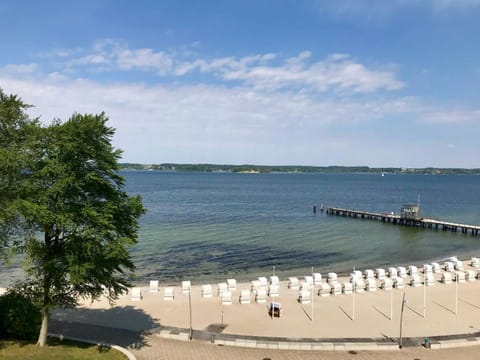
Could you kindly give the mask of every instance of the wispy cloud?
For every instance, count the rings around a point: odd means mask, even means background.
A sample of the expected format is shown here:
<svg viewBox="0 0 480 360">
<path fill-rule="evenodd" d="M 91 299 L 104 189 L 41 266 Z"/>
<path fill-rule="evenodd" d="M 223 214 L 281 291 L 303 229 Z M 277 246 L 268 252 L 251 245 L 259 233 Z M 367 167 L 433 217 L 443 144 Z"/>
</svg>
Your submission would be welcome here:
<svg viewBox="0 0 480 360">
<path fill-rule="evenodd" d="M 473 122 L 480 123 L 480 110 L 472 110 L 464 111 L 466 110 L 450 111 L 441 111 L 426 112 L 420 117 L 420 121 L 428 123 L 439 124 L 456 124 L 468 122 Z"/>
<path fill-rule="evenodd" d="M 230 57 L 207 58 L 197 55 L 193 52 L 156 50 L 149 48 L 132 49 L 122 42 L 106 39 L 95 43 L 91 48 L 81 54 L 65 58 L 64 53 L 57 60 L 63 63 L 69 72 L 81 70 L 110 71 L 142 71 L 151 72 L 158 76 L 171 76 L 180 80 L 184 77 L 199 74 L 207 74 L 226 83 L 242 84 L 249 87 L 266 90 L 291 89 L 321 92 L 332 91 L 339 93 L 367 93 L 383 90 L 391 91 L 404 87 L 404 83 L 398 79 L 391 67 L 375 68 L 363 64 L 347 54 L 333 54 L 322 60 L 314 60 L 311 51 L 304 51 L 293 57 L 281 57 L 277 54 L 270 53 L 249 55 L 241 57 Z"/>
<path fill-rule="evenodd" d="M 330 137 L 327 128 L 363 122 L 369 122 L 414 111 L 416 100 L 411 98 L 357 100 L 353 98 L 331 99 L 320 99 L 313 94 L 284 91 L 267 91 L 244 86 L 228 87 L 218 84 L 191 84 L 149 85 L 137 83 L 109 83 L 77 78 L 66 78 L 54 73 L 23 76 L 7 73 L 4 68 L 0 73 L 0 83 L 6 92 L 19 94 L 26 102 L 36 105 L 30 111 L 33 116 L 41 116 L 42 121 L 49 123 L 54 118 L 67 119 L 74 111 L 79 113 L 105 111 L 111 119 L 111 125 L 117 129 L 115 144 L 125 150 L 125 159 L 133 161 L 224 161 L 240 162 L 254 159 L 258 162 L 272 161 L 259 158 L 259 153 L 267 159 L 278 158 L 278 162 L 295 161 L 291 156 L 306 153 L 305 156 L 312 157 L 304 143 L 319 142 L 327 149 L 331 142 L 351 142 L 348 138 Z M 292 152 L 279 152 L 287 141 Z M 313 163 L 314 159 L 304 159 Z"/>
<path fill-rule="evenodd" d="M 8 74 L 30 74 L 35 73 L 39 70 L 39 66 L 38 65 L 34 63 L 29 63 L 31 64 L 10 64 L 6 65 L 2 68 L 0 68 L 1 71 Z"/>
<path fill-rule="evenodd" d="M 316 5 L 321 14 L 327 14 L 331 16 L 342 18 L 349 18 L 364 22 L 384 22 L 400 12 L 413 8 L 422 8 L 433 13 L 440 14 L 447 12 L 457 12 L 480 7 L 480 0 L 387 0 L 337 0 L 333 1 L 327 0 L 316 0 Z"/>
<path fill-rule="evenodd" d="M 434 9 L 438 11 L 455 10 L 466 10 L 471 9 L 476 7 L 480 7 L 480 0 L 432 0 Z"/>
<path fill-rule="evenodd" d="M 234 162 L 327 164 L 342 163 L 359 164 L 366 157 L 388 164 L 394 153 L 404 153 L 404 139 L 395 131 L 384 132 L 384 128 L 399 129 L 417 126 L 427 133 L 439 122 L 452 129 L 479 128 L 480 110 L 462 110 L 443 112 L 441 106 L 423 105 L 422 99 L 395 91 L 404 86 L 390 66 L 370 67 L 348 54 L 332 54 L 318 61 L 309 50 L 287 57 L 272 53 L 210 58 L 200 56 L 194 51 L 188 52 L 172 50 L 133 49 L 121 42 L 105 41 L 86 49 L 53 55 L 44 63 L 6 65 L 0 69 L 0 85 L 6 92 L 18 94 L 28 103 L 36 106 L 29 110 L 33 116 L 41 116 L 42 121 L 49 122 L 54 118 L 67 119 L 73 112 L 90 113 L 106 112 L 111 119 L 111 126 L 117 129 L 115 144 L 125 150 L 124 161 L 157 162 L 169 161 L 190 162 Z M 122 78 L 121 73 L 146 70 L 154 81 L 132 82 L 132 76 Z M 115 72 L 114 81 L 97 76 L 99 71 Z M 379 155 L 375 148 L 391 149 Z M 412 152 L 422 152 L 420 143 Z M 457 142 L 457 138 L 449 136 L 448 142 Z"/>
</svg>

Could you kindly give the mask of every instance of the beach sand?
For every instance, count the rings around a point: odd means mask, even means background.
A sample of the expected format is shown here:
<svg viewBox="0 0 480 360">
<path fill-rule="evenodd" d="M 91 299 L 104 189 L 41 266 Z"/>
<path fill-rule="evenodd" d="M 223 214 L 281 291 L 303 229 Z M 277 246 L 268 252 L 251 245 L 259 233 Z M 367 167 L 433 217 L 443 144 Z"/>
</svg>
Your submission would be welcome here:
<svg viewBox="0 0 480 360">
<path fill-rule="evenodd" d="M 376 292 L 355 293 L 355 316 L 353 320 L 353 294 L 339 295 L 325 297 L 314 295 L 313 304 L 298 304 L 298 290 L 288 289 L 286 281 L 281 281 L 279 295 L 274 300 L 282 304 L 282 317 L 273 319 L 268 316 L 268 305 L 273 299 L 267 297 L 267 303 L 255 304 L 253 292 L 251 304 L 240 304 L 238 301 L 241 289 L 250 289 L 250 283 L 239 283 L 233 293 L 233 305 L 222 305 L 220 297 L 216 293 L 217 284 L 212 284 L 214 296 L 210 298 L 201 298 L 201 284 L 193 285 L 191 292 L 192 328 L 198 330 L 205 330 L 209 325 L 222 323 L 227 326 L 222 333 L 243 335 L 296 338 L 399 338 L 400 312 L 404 292 L 407 302 L 404 309 L 403 324 L 403 337 L 416 337 L 472 333 L 480 331 L 480 280 L 458 284 L 458 310 L 456 315 L 456 283 L 444 284 L 439 282 L 441 274 L 435 274 L 435 285 L 414 287 L 406 284 L 404 289 L 382 290 L 378 288 Z M 56 310 L 52 316 L 58 319 L 133 330 L 147 330 L 163 325 L 189 329 L 189 296 L 182 294 L 180 284 L 175 287 L 175 299 L 171 301 L 164 300 L 162 285 L 158 293 L 149 292 L 148 286 L 142 287 L 143 299 L 139 301 L 133 301 L 130 295 L 121 296 L 112 308 L 105 299 L 95 302 L 84 302 L 75 310 Z M 468 261 L 464 261 L 464 270 L 480 271 L 471 267 Z M 426 297 L 425 318 L 424 314 L 424 293 Z M 349 280 L 345 278 L 339 278 L 340 282 Z M 389 318 L 393 308 L 393 318 Z"/>
</svg>

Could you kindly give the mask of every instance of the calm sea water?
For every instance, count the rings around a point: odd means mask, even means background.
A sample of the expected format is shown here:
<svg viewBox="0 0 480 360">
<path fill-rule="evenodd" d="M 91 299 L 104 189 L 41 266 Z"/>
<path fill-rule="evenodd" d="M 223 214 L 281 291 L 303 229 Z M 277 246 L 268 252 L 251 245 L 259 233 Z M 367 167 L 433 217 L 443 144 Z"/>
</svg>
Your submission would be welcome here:
<svg viewBox="0 0 480 360">
<path fill-rule="evenodd" d="M 464 257 L 474 254 L 480 256 L 480 237 L 439 231 L 403 227 L 371 221 L 331 216 L 312 212 L 313 204 L 344 207 L 381 212 L 399 211 L 402 204 L 417 201 L 419 195 L 424 216 L 470 224 L 480 224 L 480 176 L 448 176 L 345 174 L 262 174 L 188 173 L 144 171 L 125 171 L 126 189 L 130 194 L 140 194 L 148 211 L 142 218 L 138 243 L 132 251 L 137 270 L 137 282 L 153 279 L 174 283 L 182 279 L 197 281 L 212 281 L 234 277 L 245 280 L 271 274 L 273 266 L 280 276 L 309 274 L 312 266 L 319 272 L 349 272 L 354 266 L 358 269 L 396 265 L 406 265 L 441 259 L 453 255 Z"/>
</svg>

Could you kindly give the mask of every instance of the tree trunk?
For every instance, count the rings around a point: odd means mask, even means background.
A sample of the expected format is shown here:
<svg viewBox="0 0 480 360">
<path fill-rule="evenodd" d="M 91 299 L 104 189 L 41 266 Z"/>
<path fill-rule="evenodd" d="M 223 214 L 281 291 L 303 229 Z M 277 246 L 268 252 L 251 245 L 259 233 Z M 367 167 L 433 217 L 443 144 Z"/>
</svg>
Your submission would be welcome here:
<svg viewBox="0 0 480 360">
<path fill-rule="evenodd" d="M 41 327 L 37 343 L 38 346 L 43 347 L 47 345 L 48 324 L 49 313 L 48 309 L 44 308 L 43 308 L 41 312 L 42 312 L 42 320 Z"/>
</svg>

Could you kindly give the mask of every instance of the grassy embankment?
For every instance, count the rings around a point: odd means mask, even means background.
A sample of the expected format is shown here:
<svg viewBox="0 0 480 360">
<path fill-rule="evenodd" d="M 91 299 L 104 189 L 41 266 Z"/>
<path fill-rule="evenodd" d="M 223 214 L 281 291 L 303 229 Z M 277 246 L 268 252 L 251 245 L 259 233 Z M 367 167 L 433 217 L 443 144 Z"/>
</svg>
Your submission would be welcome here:
<svg viewBox="0 0 480 360">
<path fill-rule="evenodd" d="M 41 348 L 30 342 L 20 341 L 0 340 L 0 359 L 5 360 L 15 359 L 42 360 L 58 360 L 62 359 L 81 360 L 125 360 L 126 356 L 117 350 L 106 347 L 69 341 L 65 340 L 61 341 L 57 339 L 49 339 L 49 346 Z"/>
</svg>

